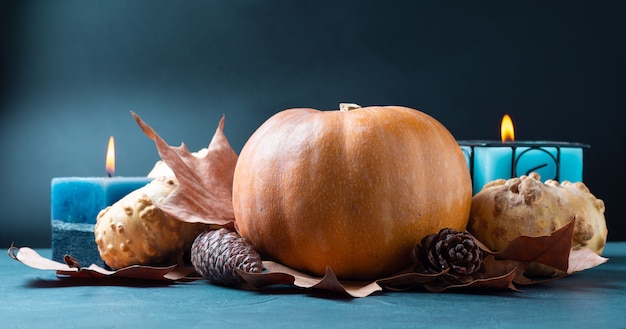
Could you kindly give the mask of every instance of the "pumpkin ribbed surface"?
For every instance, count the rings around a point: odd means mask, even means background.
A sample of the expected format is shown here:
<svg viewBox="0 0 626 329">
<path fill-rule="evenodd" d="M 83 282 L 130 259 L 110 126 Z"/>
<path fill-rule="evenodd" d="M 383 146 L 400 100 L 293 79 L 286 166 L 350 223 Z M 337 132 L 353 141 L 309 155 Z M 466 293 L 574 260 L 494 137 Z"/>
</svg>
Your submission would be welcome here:
<svg viewBox="0 0 626 329">
<path fill-rule="evenodd" d="M 295 269 L 322 276 L 328 265 L 340 279 L 371 279 L 397 272 L 410 264 L 412 250 L 423 237 L 445 228 L 464 230 L 467 224 L 472 194 L 469 171 L 457 142 L 446 128 L 430 116 L 410 108 L 389 106 L 360 108 L 347 111 L 321 111 L 310 109 L 290 109 L 278 113 L 266 121 L 250 138 L 241 151 L 234 174 L 233 191 L 233 204 L 239 232 L 263 254 Z"/>
</svg>

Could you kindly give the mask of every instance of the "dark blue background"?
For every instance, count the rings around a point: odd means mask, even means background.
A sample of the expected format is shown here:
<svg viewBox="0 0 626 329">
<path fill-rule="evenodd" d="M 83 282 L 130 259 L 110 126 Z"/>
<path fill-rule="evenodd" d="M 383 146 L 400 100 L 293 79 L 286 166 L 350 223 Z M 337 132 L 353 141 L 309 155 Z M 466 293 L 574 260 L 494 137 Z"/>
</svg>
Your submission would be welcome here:
<svg viewBox="0 0 626 329">
<path fill-rule="evenodd" d="M 585 152 L 585 182 L 596 196 L 606 201 L 610 240 L 626 240 L 626 228 L 620 207 L 624 199 L 624 119 L 621 113 L 626 107 L 626 1 L 494 1 L 490 2 L 440 1 L 424 3 L 416 1 L 116 1 L 4 1 L 0 1 L 1 62 L 0 134 L 2 186 L 0 204 L 0 245 L 48 246 L 50 241 L 49 195 L 52 176 L 104 176 L 104 151 L 109 134 L 116 136 L 118 157 L 117 174 L 125 176 L 145 175 L 159 158 L 152 141 L 143 135 L 128 113 L 133 109 L 173 146 L 184 141 L 193 151 L 207 145 L 222 114 L 226 116 L 226 133 L 237 153 L 254 130 L 273 113 L 292 107 L 337 108 L 338 102 L 355 102 L 362 105 L 393 104 L 417 108 L 439 119 L 458 139 L 499 139 L 499 123 L 504 112 L 512 115 L 519 140 L 553 140 L 588 143 L 593 147 Z"/>
</svg>

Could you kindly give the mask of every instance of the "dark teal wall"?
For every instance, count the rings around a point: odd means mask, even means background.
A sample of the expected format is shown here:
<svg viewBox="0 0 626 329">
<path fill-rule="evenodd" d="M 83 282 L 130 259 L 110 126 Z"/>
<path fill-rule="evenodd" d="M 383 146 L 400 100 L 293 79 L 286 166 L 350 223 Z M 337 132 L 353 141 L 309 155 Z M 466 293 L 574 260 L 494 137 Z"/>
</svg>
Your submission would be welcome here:
<svg viewBox="0 0 626 329">
<path fill-rule="evenodd" d="M 621 186 L 626 179 L 622 156 L 625 141 L 623 111 L 626 107 L 626 1 L 467 2 L 463 1 L 248 1 L 26 1 L 0 1 L 1 65 L 0 133 L 2 189 L 0 200 L 0 245 L 48 246 L 50 237 L 49 210 L 50 178 L 58 176 L 104 176 L 104 151 L 109 134 L 117 138 L 119 176 L 146 175 L 158 157 L 153 143 L 141 133 L 128 112 L 136 111 L 172 145 L 184 141 L 192 150 L 207 146 L 220 117 L 226 115 L 226 133 L 237 153 L 255 128 L 272 114 L 288 107 L 336 108 L 339 102 L 405 105 L 423 110 L 438 119 L 459 139 L 498 139 L 500 116 L 510 113 L 517 127 L 517 138 L 583 142 L 593 147 L 585 153 L 585 181 L 591 191 L 606 201 L 611 240 L 626 240 L 626 227 L 619 207 L 626 195 Z"/>
</svg>

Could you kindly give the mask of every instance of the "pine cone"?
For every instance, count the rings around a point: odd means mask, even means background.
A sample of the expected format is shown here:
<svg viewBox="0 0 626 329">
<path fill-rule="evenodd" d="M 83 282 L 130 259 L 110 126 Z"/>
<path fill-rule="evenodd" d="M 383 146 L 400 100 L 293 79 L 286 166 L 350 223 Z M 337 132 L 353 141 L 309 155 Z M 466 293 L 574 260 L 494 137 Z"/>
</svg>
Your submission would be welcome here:
<svg viewBox="0 0 626 329">
<path fill-rule="evenodd" d="M 448 270 L 448 272 L 441 278 L 448 283 L 457 284 L 469 283 L 476 278 L 481 276 L 480 271 L 482 263 L 482 252 L 469 233 L 465 232 L 459 232 L 453 229 L 443 229 L 437 234 L 432 234 L 423 238 L 420 245 L 416 248 L 415 253 L 418 262 L 430 273 L 436 274 Z"/>
<path fill-rule="evenodd" d="M 234 285 L 244 282 L 234 269 L 238 269 L 248 272 L 259 273 L 263 269 L 261 257 L 255 249 L 253 245 L 249 243 L 237 233 L 221 228 L 222 229 L 206 231 L 198 235 L 193 243 L 191 250 L 191 261 L 196 271 L 206 279 L 214 283 L 225 285 Z"/>
</svg>

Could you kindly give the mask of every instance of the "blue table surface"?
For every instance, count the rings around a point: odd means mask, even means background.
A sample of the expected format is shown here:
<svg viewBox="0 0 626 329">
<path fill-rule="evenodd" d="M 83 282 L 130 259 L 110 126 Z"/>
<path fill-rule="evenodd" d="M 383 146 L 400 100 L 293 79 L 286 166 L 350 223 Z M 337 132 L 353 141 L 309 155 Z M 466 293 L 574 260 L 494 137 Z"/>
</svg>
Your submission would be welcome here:
<svg viewBox="0 0 626 329">
<path fill-rule="evenodd" d="M 0 328 L 132 328 L 329 328 L 443 328 L 447 327 L 482 328 L 626 328 L 626 242 L 608 243 L 603 256 L 610 258 L 607 263 L 562 279 L 539 285 L 524 287 L 524 292 L 456 293 L 432 293 L 421 291 L 399 292 L 385 292 L 363 298 L 343 298 L 328 293 L 282 287 L 259 291 L 244 290 L 217 286 L 201 281 L 160 285 L 143 282 L 107 283 L 58 278 L 54 272 L 33 269 L 7 256 L 0 256 Z M 45 257 L 50 257 L 50 249 L 36 250 Z"/>
</svg>

